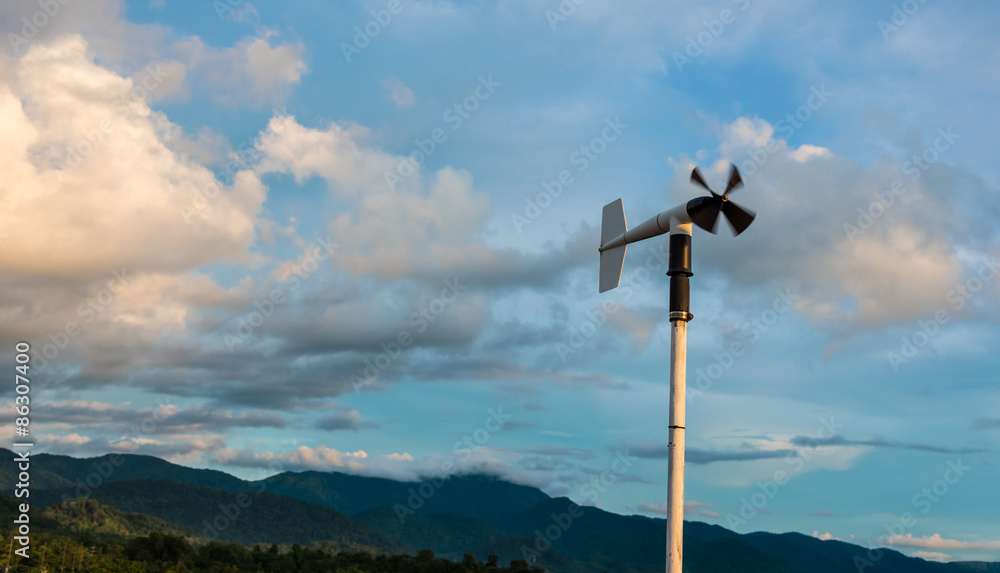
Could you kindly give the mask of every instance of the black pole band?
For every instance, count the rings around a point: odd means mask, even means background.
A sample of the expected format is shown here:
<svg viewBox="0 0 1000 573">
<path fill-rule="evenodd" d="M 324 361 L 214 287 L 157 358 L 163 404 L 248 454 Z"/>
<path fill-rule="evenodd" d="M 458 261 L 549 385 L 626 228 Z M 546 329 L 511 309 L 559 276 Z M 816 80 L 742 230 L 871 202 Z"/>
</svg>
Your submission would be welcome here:
<svg viewBox="0 0 1000 573">
<path fill-rule="evenodd" d="M 690 299 L 689 276 L 679 274 L 670 277 L 670 295 L 669 308 L 671 320 L 677 319 L 690 320 Z"/>
<path fill-rule="evenodd" d="M 694 317 L 690 312 L 690 296 L 689 277 L 693 275 L 691 268 L 691 235 L 677 233 L 669 235 L 668 268 L 667 274 L 670 278 L 669 320 L 674 321 L 678 320 L 689 321 Z"/>
<path fill-rule="evenodd" d="M 678 275 L 692 276 L 691 263 L 691 236 L 679 233 L 669 235 L 668 268 L 667 275 L 671 276 Z"/>
</svg>

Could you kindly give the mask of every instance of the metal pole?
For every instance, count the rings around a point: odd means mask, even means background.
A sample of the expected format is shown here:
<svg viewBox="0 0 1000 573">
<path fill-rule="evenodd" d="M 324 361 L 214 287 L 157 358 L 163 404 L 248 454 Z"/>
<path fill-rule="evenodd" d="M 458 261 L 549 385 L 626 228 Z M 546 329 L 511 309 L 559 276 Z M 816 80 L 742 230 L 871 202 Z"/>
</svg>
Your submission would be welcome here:
<svg viewBox="0 0 1000 573">
<path fill-rule="evenodd" d="M 670 281 L 669 317 L 671 324 L 670 369 L 670 394 L 668 460 L 668 493 L 666 573 L 682 573 L 685 433 L 686 357 L 687 324 L 694 316 L 689 312 L 690 302 L 689 277 L 693 274 L 691 268 L 691 223 L 674 226 L 671 230 L 668 255 L 668 274 Z"/>
<path fill-rule="evenodd" d="M 669 433 L 667 543 L 667 573 L 682 573 L 683 534 L 684 463 L 685 441 L 686 342 L 687 319 L 671 319 L 671 349 Z"/>
</svg>

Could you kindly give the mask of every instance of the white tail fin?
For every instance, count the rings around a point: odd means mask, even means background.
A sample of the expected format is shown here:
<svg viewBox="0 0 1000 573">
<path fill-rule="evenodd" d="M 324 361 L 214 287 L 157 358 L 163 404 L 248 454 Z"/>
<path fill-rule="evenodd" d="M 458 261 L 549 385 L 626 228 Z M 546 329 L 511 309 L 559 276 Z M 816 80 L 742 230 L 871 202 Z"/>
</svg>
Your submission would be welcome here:
<svg viewBox="0 0 1000 573">
<path fill-rule="evenodd" d="M 620 246 L 600 252 L 600 282 L 599 289 L 601 293 L 615 288 L 619 285 L 621 273 L 626 252 L 628 246 L 624 244 Z M 627 228 L 622 200 L 618 199 L 604 207 L 602 219 L 601 246 L 605 244 L 626 232 Z"/>
</svg>

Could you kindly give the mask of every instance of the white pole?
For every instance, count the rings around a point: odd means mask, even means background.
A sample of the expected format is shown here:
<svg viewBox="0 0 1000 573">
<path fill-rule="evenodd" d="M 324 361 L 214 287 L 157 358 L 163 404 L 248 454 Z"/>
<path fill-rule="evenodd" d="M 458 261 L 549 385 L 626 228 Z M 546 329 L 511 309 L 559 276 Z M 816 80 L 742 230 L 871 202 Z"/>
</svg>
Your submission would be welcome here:
<svg viewBox="0 0 1000 573">
<path fill-rule="evenodd" d="M 686 342 L 687 316 L 675 318 L 671 315 L 670 384 L 670 397 L 668 459 L 668 502 L 667 525 L 667 573 L 682 573 L 683 533 L 683 503 L 684 481 L 686 364 Z"/>
</svg>

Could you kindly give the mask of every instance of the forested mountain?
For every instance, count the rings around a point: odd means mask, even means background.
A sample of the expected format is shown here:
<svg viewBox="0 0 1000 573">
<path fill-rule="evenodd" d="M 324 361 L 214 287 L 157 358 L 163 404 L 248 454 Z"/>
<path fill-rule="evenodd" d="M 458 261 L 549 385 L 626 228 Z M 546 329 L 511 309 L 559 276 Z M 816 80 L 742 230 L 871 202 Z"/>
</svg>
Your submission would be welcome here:
<svg viewBox="0 0 1000 573">
<path fill-rule="evenodd" d="M 343 545 L 377 549 L 394 553 L 413 552 L 413 548 L 354 520 L 336 510 L 259 490 L 235 492 L 165 480 L 142 480 L 112 481 L 94 489 L 91 498 L 122 511 L 146 514 L 177 525 L 194 534 L 213 540 L 233 541 L 249 545 L 256 543 L 295 543 L 306 544 L 316 541 L 331 540 Z M 33 491 L 34 502 L 42 508 L 59 502 L 66 496 L 74 496 L 75 488 Z"/>
</svg>

